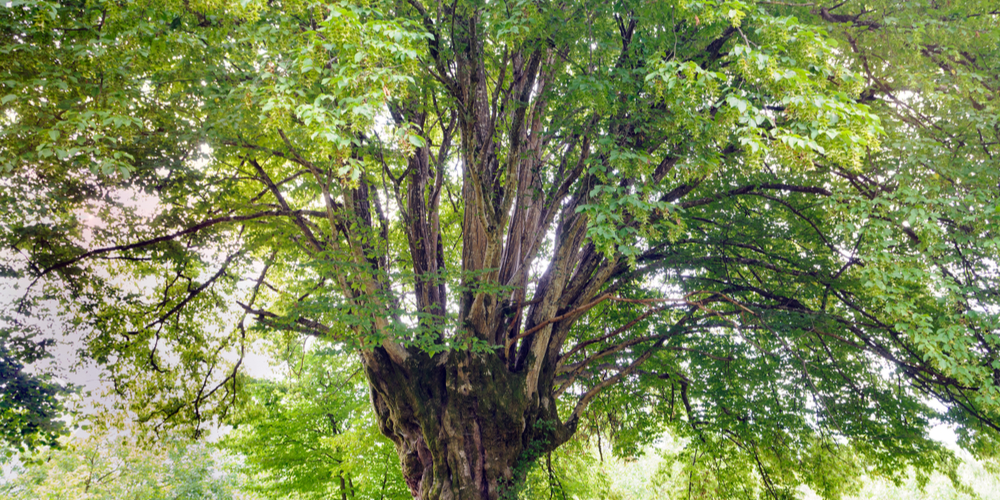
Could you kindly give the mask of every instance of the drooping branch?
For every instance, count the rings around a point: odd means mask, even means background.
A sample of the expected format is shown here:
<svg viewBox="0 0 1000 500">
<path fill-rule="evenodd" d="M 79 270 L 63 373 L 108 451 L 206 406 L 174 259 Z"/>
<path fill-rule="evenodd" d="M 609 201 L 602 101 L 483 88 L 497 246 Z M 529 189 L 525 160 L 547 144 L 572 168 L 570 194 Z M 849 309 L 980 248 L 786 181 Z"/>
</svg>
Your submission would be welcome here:
<svg viewBox="0 0 1000 500">
<path fill-rule="evenodd" d="M 744 186 L 722 193 L 711 196 L 683 202 L 678 204 L 681 208 L 688 209 L 705 205 L 729 197 L 747 194 L 751 194 L 758 190 L 777 190 L 789 192 L 812 194 L 816 194 L 824 196 L 832 196 L 832 193 L 827 189 L 819 187 L 809 186 L 800 186 L 777 183 L 763 183 Z"/>
<path fill-rule="evenodd" d="M 248 314 L 255 316 L 257 320 L 269 327 L 279 330 L 284 330 L 289 329 L 315 337 L 340 341 L 344 341 L 346 339 L 331 335 L 331 328 L 317 321 L 305 318 L 295 318 L 293 324 L 289 325 L 282 316 L 270 311 L 255 308 L 240 301 L 235 302 Z"/>
<path fill-rule="evenodd" d="M 149 247 L 161 243 L 174 240 L 181 237 L 194 234 L 211 227 L 222 224 L 255 220 L 270 217 L 286 216 L 291 217 L 299 217 L 309 212 L 278 210 L 271 210 L 245 215 L 237 215 L 218 217 L 206 220 L 179 231 L 150 239 L 127 244 L 103 247 L 91 250 L 75 257 L 61 262 L 42 270 L 39 276 L 43 277 L 51 273 L 93 257 L 113 252 L 121 252 Z"/>
<path fill-rule="evenodd" d="M 245 254 L 245 251 L 239 251 L 228 256 L 220 266 L 218 270 L 205 282 L 194 288 L 189 290 L 186 296 L 169 310 L 150 323 L 146 324 L 144 328 L 148 329 L 163 323 L 175 313 L 182 309 L 202 292 L 211 286 L 221 277 L 226 273 L 233 260 Z"/>
</svg>

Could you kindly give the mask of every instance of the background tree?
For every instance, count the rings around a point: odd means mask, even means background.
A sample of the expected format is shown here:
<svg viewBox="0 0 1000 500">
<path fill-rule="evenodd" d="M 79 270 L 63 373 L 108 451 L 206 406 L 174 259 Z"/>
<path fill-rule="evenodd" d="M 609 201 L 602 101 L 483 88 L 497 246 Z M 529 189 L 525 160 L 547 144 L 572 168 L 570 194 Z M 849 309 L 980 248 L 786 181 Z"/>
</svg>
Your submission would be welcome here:
<svg viewBox="0 0 1000 500">
<path fill-rule="evenodd" d="M 405 481 L 415 498 L 497 498 L 517 487 L 529 462 L 561 446 L 580 428 L 588 409 L 626 438 L 620 446 L 640 445 L 664 425 L 686 433 L 706 457 L 733 456 L 751 465 L 765 495 L 786 498 L 800 482 L 837 494 L 808 464 L 836 457 L 848 445 L 884 471 L 948 460 L 923 431 L 937 417 L 958 423 L 968 443 L 987 454 L 995 445 L 1000 377 L 996 310 L 997 175 L 991 153 L 996 141 L 997 14 L 987 2 L 951 7 L 935 3 L 802 5 L 760 2 L 457 2 L 436 5 L 416 0 L 323 4 L 290 1 L 220 6 L 210 2 L 66 3 L 19 1 L 3 13 L 3 88 L 4 242 L 22 258 L 30 280 L 23 307 L 38 295 L 61 297 L 78 314 L 93 358 L 107 365 L 117 390 L 144 421 L 202 425 L 226 414 L 240 395 L 242 355 L 254 340 L 277 331 L 341 341 L 360 355 L 380 430 L 396 445 Z M 950 408 L 943 416 L 927 405 L 930 396 Z M 847 41 L 835 49 L 832 31 Z"/>
<path fill-rule="evenodd" d="M 0 254 L 4 257 L 0 261 L 0 453 L 11 454 L 17 451 L 30 451 L 39 446 L 57 446 L 59 436 L 69 430 L 63 419 L 66 409 L 65 402 L 77 388 L 61 379 L 51 368 L 55 365 L 53 350 L 57 346 L 52 334 L 53 325 L 59 324 L 61 318 L 50 309 L 59 307 L 57 303 L 36 300 L 29 308 L 22 299 L 20 311 L 15 304 L 20 294 L 16 277 L 23 274 L 24 269 L 16 270 L 24 261 L 19 262 L 8 249 L 1 249 Z"/>
<path fill-rule="evenodd" d="M 345 354 L 321 342 L 308 349 L 300 345 L 284 351 L 286 356 L 284 378 L 276 381 L 262 380 L 250 382 L 246 388 L 246 406 L 229 420 L 235 427 L 219 444 L 222 449 L 244 458 L 241 472 L 249 476 L 244 488 L 267 498 L 411 499 L 398 467 L 398 458 L 392 443 L 379 433 L 370 405 L 360 365 Z"/>
<path fill-rule="evenodd" d="M 151 446 L 141 440 L 141 433 L 124 434 L 119 431 L 117 435 L 102 432 L 64 442 L 62 447 L 40 449 L 31 454 L 22 455 L 22 463 L 11 470 L 0 484 L 0 492 L 8 498 L 31 499 L 71 498 L 92 500 L 133 499 L 164 500 L 193 499 L 229 500 L 238 497 L 239 477 L 228 470 L 225 464 L 218 463 L 211 450 L 202 445 L 188 444 L 178 441 Z"/>
<path fill-rule="evenodd" d="M 25 366 L 51 356 L 47 349 L 52 343 L 52 339 L 35 340 L 33 335 L 26 335 L 23 328 L 0 326 L 0 449 L 6 448 L 5 453 L 15 450 L 30 450 L 40 446 L 53 446 L 57 444 L 57 438 L 67 427 L 59 420 L 65 412 L 63 399 L 71 392 L 71 387 L 58 381 L 50 374 L 39 374 L 28 372 Z"/>
</svg>

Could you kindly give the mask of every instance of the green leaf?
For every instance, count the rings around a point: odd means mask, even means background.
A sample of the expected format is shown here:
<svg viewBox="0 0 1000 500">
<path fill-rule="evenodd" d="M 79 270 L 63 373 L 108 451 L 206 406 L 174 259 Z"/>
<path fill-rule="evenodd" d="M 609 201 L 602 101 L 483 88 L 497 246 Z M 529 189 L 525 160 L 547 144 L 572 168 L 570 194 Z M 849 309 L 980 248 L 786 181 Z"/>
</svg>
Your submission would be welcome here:
<svg viewBox="0 0 1000 500">
<path fill-rule="evenodd" d="M 421 148 L 425 146 L 425 140 L 421 137 L 417 135 L 413 134 L 407 134 L 406 136 L 409 143 L 413 146 L 417 148 Z"/>
</svg>

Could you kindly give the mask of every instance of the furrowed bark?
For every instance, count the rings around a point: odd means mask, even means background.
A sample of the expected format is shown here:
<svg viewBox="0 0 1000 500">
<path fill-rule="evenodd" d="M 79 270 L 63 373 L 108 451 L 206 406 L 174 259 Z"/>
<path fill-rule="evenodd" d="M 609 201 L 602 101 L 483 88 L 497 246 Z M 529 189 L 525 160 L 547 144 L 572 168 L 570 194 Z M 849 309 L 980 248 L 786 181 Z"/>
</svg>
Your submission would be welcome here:
<svg viewBox="0 0 1000 500">
<path fill-rule="evenodd" d="M 528 396 L 525 374 L 510 372 L 495 353 L 481 354 L 455 351 L 422 361 L 411 360 L 406 366 L 397 365 L 376 350 L 366 357 L 365 367 L 371 390 L 372 403 L 382 432 L 396 444 L 407 484 L 415 498 L 420 500 L 443 499 L 496 499 L 513 489 L 525 471 L 517 467 L 519 463 L 527 463 L 541 453 L 555 448 L 569 437 L 570 432 L 558 422 L 555 414 L 542 408 Z"/>
</svg>

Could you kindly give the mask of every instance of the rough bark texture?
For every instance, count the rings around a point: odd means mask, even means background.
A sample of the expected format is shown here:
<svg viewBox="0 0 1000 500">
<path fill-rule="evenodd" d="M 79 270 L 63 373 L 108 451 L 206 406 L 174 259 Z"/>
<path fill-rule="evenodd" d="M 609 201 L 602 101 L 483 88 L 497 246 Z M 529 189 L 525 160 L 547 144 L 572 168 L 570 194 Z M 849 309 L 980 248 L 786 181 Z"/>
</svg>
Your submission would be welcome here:
<svg viewBox="0 0 1000 500">
<path fill-rule="evenodd" d="M 539 431 L 546 427 L 537 425 L 538 420 L 552 417 L 539 409 L 538 403 L 526 397 L 524 374 L 510 374 L 495 355 L 451 352 L 424 363 L 411 363 L 406 368 L 383 362 L 384 370 L 376 372 L 370 363 L 366 367 L 371 385 L 372 402 L 377 414 L 381 431 L 396 444 L 408 486 L 416 499 L 500 499 L 505 491 L 513 491 L 518 460 L 529 458 L 523 454 L 526 449 L 552 449 L 568 437 Z"/>
</svg>

